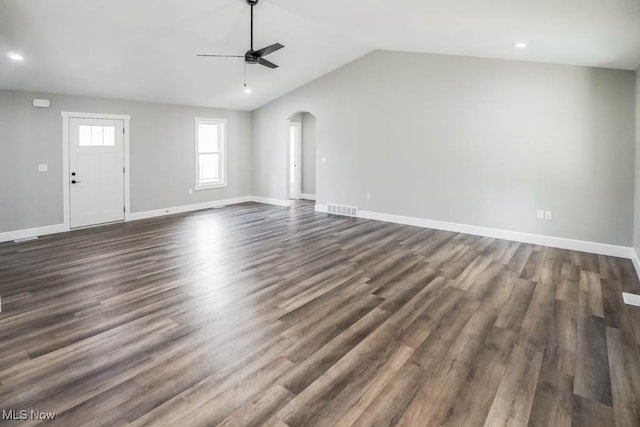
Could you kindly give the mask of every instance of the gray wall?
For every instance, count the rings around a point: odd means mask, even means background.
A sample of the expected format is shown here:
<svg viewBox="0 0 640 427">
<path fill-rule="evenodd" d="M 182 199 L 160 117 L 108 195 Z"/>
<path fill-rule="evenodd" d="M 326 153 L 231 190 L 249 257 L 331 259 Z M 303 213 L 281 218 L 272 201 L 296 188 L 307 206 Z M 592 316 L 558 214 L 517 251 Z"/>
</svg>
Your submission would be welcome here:
<svg viewBox="0 0 640 427">
<path fill-rule="evenodd" d="M 302 116 L 302 193 L 314 195 L 316 194 L 316 117 L 309 113 L 303 113 Z"/>
<path fill-rule="evenodd" d="M 634 234 L 633 245 L 635 250 L 640 258 L 640 66 L 636 71 L 635 101 L 636 105 L 635 114 L 635 123 L 636 127 L 635 142 L 635 187 Z"/>
<path fill-rule="evenodd" d="M 131 203 L 132 212 L 136 212 L 251 195 L 251 132 L 250 113 L 246 112 L 125 101 L 0 90 L 0 232 L 59 224 L 63 222 L 62 190 L 62 111 L 121 114 L 131 115 L 130 140 Z M 194 117 L 226 118 L 228 122 L 228 188 L 187 193 L 194 185 L 194 163 L 195 126 Z M 51 109 L 38 109 L 31 106 L 34 97 L 51 99 Z M 43 174 L 37 171 L 37 163 L 49 163 L 49 171 Z"/>
<path fill-rule="evenodd" d="M 253 195 L 281 199 L 286 199 L 286 120 L 295 111 L 309 111 L 317 117 L 317 157 L 327 157 L 327 164 L 318 163 L 317 197 L 319 205 L 330 202 L 356 206 L 364 210 L 627 246 L 632 245 L 634 194 L 634 72 L 454 56 L 375 51 L 252 112 Z M 548 221 L 536 219 L 536 209 L 553 210 L 553 219 Z M 365 198 L 367 191 L 373 194 L 371 201 Z"/>
</svg>

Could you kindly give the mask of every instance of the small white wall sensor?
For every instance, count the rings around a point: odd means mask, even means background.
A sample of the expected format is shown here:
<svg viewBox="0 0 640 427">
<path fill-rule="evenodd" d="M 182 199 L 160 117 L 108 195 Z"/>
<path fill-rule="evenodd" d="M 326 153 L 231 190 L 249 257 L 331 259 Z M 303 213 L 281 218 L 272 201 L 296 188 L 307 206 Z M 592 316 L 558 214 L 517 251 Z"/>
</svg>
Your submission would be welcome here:
<svg viewBox="0 0 640 427">
<path fill-rule="evenodd" d="M 37 108 L 49 108 L 50 106 L 50 100 L 46 99 L 33 99 L 33 106 Z"/>
</svg>

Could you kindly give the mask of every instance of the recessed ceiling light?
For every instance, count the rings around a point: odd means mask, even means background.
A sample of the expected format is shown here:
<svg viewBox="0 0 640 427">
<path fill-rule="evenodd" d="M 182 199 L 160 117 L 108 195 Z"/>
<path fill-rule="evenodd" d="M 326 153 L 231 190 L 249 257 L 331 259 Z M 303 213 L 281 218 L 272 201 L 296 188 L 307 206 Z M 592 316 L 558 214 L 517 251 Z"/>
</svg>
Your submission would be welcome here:
<svg viewBox="0 0 640 427">
<path fill-rule="evenodd" d="M 523 42 L 517 42 L 513 45 L 517 48 L 522 49 L 527 47 L 527 43 Z"/>
<path fill-rule="evenodd" d="M 24 58 L 21 54 L 14 52 L 9 52 L 8 55 L 9 58 L 14 61 L 23 61 L 24 59 Z"/>
<path fill-rule="evenodd" d="M 249 87 L 245 85 L 244 88 L 244 93 L 246 94 L 250 94 L 252 92 L 250 88 Z"/>
</svg>

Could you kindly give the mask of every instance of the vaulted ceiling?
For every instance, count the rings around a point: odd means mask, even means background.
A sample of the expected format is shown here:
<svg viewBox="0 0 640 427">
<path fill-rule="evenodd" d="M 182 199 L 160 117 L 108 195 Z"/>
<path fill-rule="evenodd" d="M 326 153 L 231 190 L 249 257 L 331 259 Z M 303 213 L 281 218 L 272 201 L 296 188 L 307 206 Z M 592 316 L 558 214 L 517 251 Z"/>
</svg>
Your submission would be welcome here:
<svg viewBox="0 0 640 427">
<path fill-rule="evenodd" d="M 0 0 L 0 88 L 95 96 L 249 110 L 256 108 L 374 49 L 437 53 L 627 69 L 636 69 L 640 63 L 640 1 L 636 0 L 484 0 L 364 0 L 262 0 L 255 8 L 255 48 L 279 42 L 287 48 L 268 56 L 281 67 L 274 70 L 256 65 L 248 65 L 248 84 L 254 91 L 248 95 L 242 91 L 244 65 L 241 59 L 197 58 L 198 53 L 244 54 L 249 44 L 249 8 L 243 0 Z M 10 51 L 18 52 L 26 58 L 21 62 L 12 61 L 5 55 Z M 527 49 L 515 49 L 514 42 L 527 42 Z"/>
</svg>

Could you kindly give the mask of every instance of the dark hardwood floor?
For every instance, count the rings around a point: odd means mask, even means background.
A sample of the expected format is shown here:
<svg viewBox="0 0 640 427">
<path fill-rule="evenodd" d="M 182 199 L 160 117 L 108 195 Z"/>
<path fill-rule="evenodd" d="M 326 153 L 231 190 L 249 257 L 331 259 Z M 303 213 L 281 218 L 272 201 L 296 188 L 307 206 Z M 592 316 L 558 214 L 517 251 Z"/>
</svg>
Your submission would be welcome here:
<svg viewBox="0 0 640 427">
<path fill-rule="evenodd" d="M 631 261 L 627 260 L 447 232 L 314 213 L 311 203 L 298 203 L 291 209 L 251 204 L 63 233 L 29 242 L 0 244 L 0 410 L 55 411 L 56 419 L 47 425 L 76 426 L 158 425 L 291 426 L 332 425 L 473 426 L 640 426 L 640 309 L 623 305 L 621 291 L 640 291 Z"/>
</svg>

